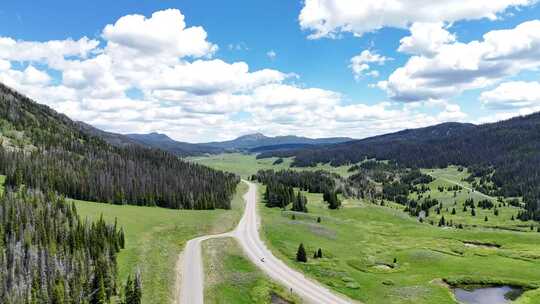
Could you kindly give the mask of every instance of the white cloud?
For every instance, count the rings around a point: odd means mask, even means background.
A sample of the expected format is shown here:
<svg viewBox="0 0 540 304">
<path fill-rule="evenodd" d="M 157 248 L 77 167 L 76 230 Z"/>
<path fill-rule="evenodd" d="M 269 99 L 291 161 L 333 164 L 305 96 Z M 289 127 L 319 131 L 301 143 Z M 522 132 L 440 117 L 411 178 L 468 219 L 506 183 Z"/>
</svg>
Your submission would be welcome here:
<svg viewBox="0 0 540 304">
<path fill-rule="evenodd" d="M 198 95 L 207 95 L 223 91 L 235 92 L 238 91 L 245 91 L 264 84 L 282 81 L 288 77 L 287 75 L 275 70 L 266 69 L 253 72 L 250 72 L 247 64 L 243 62 L 238 62 L 230 64 L 218 59 L 212 60 L 198 60 L 188 64 L 188 62 L 164 68 L 154 73 L 153 77 L 142 81 L 142 86 L 146 88 L 159 89 L 174 89 L 188 92 Z"/>
<path fill-rule="evenodd" d="M 63 40 L 55 40 L 43 42 L 23 41 L 17 41 L 8 37 L 0 37 L 0 59 L 15 61 L 48 62 L 58 62 L 69 56 L 76 56 L 86 58 L 91 52 L 96 50 L 97 46 L 99 45 L 99 41 L 95 40 L 91 40 L 86 37 L 84 37 L 76 41 L 71 39 Z"/>
<path fill-rule="evenodd" d="M 371 105 L 359 103 L 345 105 L 345 97 L 334 91 L 302 86 L 294 83 L 296 75 L 271 69 L 251 70 L 246 62 L 227 62 L 220 59 L 211 59 L 218 47 L 207 40 L 206 31 L 201 27 L 188 27 L 181 12 L 176 9 L 153 13 L 149 18 L 139 15 L 124 16 L 103 30 L 101 43 L 87 38 L 37 42 L 0 38 L 0 81 L 71 117 L 110 131 L 126 133 L 160 131 L 180 140 L 196 142 L 227 139 L 253 131 L 261 131 L 270 135 L 300 134 L 313 137 L 334 136 L 364 137 L 406 128 L 420 127 L 458 117 L 460 109 L 439 106 L 439 114 L 429 115 L 421 113 L 420 108 L 397 103 L 381 102 Z M 366 50 L 351 60 L 351 68 L 359 74 L 376 76 L 377 72 L 369 66 L 385 64 L 388 58 Z M 58 73 L 62 76 L 54 81 L 51 76 Z M 14 62 L 20 63 L 23 69 L 14 68 Z M 235 117 L 239 113 L 246 113 L 245 118 Z M 136 98 L 129 98 L 134 91 L 138 93 Z M 368 65 L 366 70 L 362 64 Z"/>
<path fill-rule="evenodd" d="M 350 32 L 357 36 L 386 27 L 406 28 L 416 22 L 452 22 L 460 20 L 471 20 L 484 18 L 496 19 L 497 15 L 512 7 L 521 7 L 534 4 L 538 0 L 472 0 L 468 1 L 454 0 L 439 0 L 435 1 L 417 0 L 306 0 L 299 16 L 299 21 L 302 29 L 311 31 L 310 38 L 315 39 L 323 37 L 334 37 L 341 32 Z"/>
<path fill-rule="evenodd" d="M 360 80 L 364 75 L 375 77 L 379 77 L 379 72 L 376 70 L 372 70 L 370 64 L 374 64 L 383 65 L 387 61 L 391 59 L 380 55 L 375 52 L 372 52 L 368 50 L 364 50 L 358 55 L 351 58 L 349 67 L 351 68 L 353 73 L 356 80 Z"/>
<path fill-rule="evenodd" d="M 400 41 L 400 46 L 398 51 L 411 54 L 420 55 L 427 55 L 425 56 L 435 55 L 437 52 L 443 45 L 455 42 L 456 38 L 454 34 L 449 33 L 444 27 L 443 22 L 436 22 L 434 23 L 414 23 L 410 28 L 411 35 L 403 38 Z"/>
<path fill-rule="evenodd" d="M 540 107 L 540 82 L 535 82 L 513 81 L 500 84 L 499 86 L 491 90 L 482 93 L 480 99 L 487 108 L 500 110 L 501 109 L 517 109 L 535 107 Z"/>
<path fill-rule="evenodd" d="M 513 29 L 492 31 L 485 34 L 482 41 L 472 41 L 468 43 L 455 42 L 439 45 L 432 55 L 420 55 L 411 57 L 405 65 L 395 70 L 386 81 L 379 82 L 379 87 L 387 91 L 390 97 L 395 100 L 408 102 L 432 99 L 445 99 L 457 95 L 466 90 L 483 88 L 498 82 L 506 77 L 513 76 L 522 71 L 537 69 L 540 65 L 540 20 L 535 20 L 522 23 Z"/>
<path fill-rule="evenodd" d="M 24 71 L 24 82 L 28 84 L 41 85 L 43 85 L 49 83 L 51 79 L 49 75 L 45 72 L 39 70 L 30 65 Z"/>
<path fill-rule="evenodd" d="M 190 56 L 197 57 L 207 56 L 212 54 L 217 50 L 217 46 L 208 42 L 206 31 L 201 27 L 186 27 L 183 14 L 176 8 L 155 12 L 149 19 L 142 15 L 129 15 L 122 17 L 113 25 L 107 25 L 103 31 L 103 37 L 114 47 L 123 47 L 138 51 L 142 54 L 150 56 L 158 56 L 163 55 L 167 56 L 180 57 Z"/>
</svg>

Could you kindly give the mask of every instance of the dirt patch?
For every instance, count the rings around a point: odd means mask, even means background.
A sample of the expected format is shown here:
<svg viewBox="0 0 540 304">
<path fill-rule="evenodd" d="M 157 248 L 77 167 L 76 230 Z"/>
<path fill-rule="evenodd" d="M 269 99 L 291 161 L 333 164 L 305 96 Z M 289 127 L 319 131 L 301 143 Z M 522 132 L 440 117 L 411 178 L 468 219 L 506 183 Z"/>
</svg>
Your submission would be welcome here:
<svg viewBox="0 0 540 304">
<path fill-rule="evenodd" d="M 378 264 L 380 265 L 376 265 L 372 267 L 378 270 L 383 270 L 388 271 L 393 269 L 394 268 L 390 266 L 385 264 Z"/>
<path fill-rule="evenodd" d="M 491 243 L 475 241 L 462 241 L 463 243 L 466 247 L 485 248 L 495 249 L 503 247 L 500 245 L 495 243 Z"/>
</svg>

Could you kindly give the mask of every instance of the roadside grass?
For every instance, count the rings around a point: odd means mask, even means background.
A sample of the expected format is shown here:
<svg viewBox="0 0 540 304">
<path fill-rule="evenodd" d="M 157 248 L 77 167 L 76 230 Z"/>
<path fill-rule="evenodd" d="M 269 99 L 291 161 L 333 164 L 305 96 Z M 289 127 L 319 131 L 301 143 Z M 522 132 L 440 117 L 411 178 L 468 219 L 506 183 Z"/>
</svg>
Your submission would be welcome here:
<svg viewBox="0 0 540 304">
<path fill-rule="evenodd" d="M 225 154 L 212 155 L 204 157 L 194 157 L 186 158 L 186 160 L 194 162 L 216 169 L 235 173 L 244 178 L 246 178 L 256 173 L 260 170 L 270 169 L 277 170 L 284 170 L 288 169 L 297 170 L 310 170 L 308 171 L 324 170 L 335 173 L 345 177 L 346 177 L 352 174 L 347 170 L 352 166 L 347 166 L 333 167 L 328 164 L 319 164 L 314 167 L 290 167 L 293 160 L 292 158 L 283 158 L 283 162 L 275 165 L 273 163 L 279 158 L 256 159 L 256 154 L 230 153 L 223 153 Z"/>
<path fill-rule="evenodd" d="M 267 208 L 262 203 L 258 204 L 262 217 L 262 235 L 273 252 L 287 263 L 338 292 L 365 303 L 416 303 L 456 304 L 452 292 L 441 280 L 469 276 L 475 281 L 521 282 L 525 284 L 540 284 L 540 232 L 516 232 L 472 227 L 464 229 L 442 228 L 420 223 L 400 210 L 357 201 L 348 201 L 341 210 L 328 210 L 320 194 L 308 194 L 308 213 L 304 214 Z M 525 293 L 516 303 L 540 303 L 540 291 L 532 290 Z M 306 247 L 309 259 L 308 263 L 297 263 L 294 258 L 300 242 Z M 318 248 L 322 249 L 324 259 L 312 259 L 313 254 Z M 502 246 L 499 248 L 482 246 L 481 243 Z M 264 193 L 264 186 L 259 186 L 259 194 Z M 321 217 L 321 223 L 317 223 L 317 217 Z"/>
<path fill-rule="evenodd" d="M 427 221 L 433 221 L 436 225 L 443 215 L 446 221 L 450 220 L 455 224 L 462 224 L 468 226 L 477 226 L 490 227 L 498 229 L 509 229 L 521 231 L 529 231 L 532 225 L 535 232 L 539 224 L 532 221 L 525 222 L 517 220 L 517 215 L 521 208 L 501 204 L 495 197 L 491 197 L 475 191 L 471 191 L 465 188 L 456 192 L 455 197 L 453 191 L 447 191 L 446 188 L 457 184 L 469 188 L 472 186 L 462 179 L 468 177 L 466 169 L 460 173 L 455 166 L 442 169 L 424 169 L 423 172 L 432 176 L 436 179 L 428 185 L 430 191 L 424 193 L 423 197 L 429 196 L 439 201 L 443 206 L 440 214 L 435 213 L 436 207 L 431 208 Z M 490 209 L 475 208 L 475 216 L 471 216 L 471 208 L 467 208 L 465 212 L 463 204 L 467 198 L 473 198 L 476 204 L 481 200 L 488 199 L 492 201 L 497 208 L 498 212 L 498 216 L 495 215 L 495 208 Z M 415 192 L 409 197 L 416 200 L 418 197 Z M 441 186 L 446 189 L 442 192 L 437 189 Z M 456 214 L 452 215 L 452 208 L 456 209 Z M 516 220 L 511 221 L 512 215 Z M 484 221 L 487 216 L 488 221 Z"/>
<path fill-rule="evenodd" d="M 272 303 L 272 296 L 278 296 L 292 303 L 299 303 L 298 299 L 294 298 L 282 287 L 273 282 L 245 257 L 236 240 L 232 238 L 221 238 L 217 239 L 211 239 L 203 242 L 203 254 L 205 274 L 205 303 L 214 304 L 263 304 Z"/>
<path fill-rule="evenodd" d="M 240 183 L 232 203 L 232 210 L 195 211 L 191 210 L 176 210 L 152 207 L 144 207 L 125 205 L 114 205 L 79 201 L 75 201 L 80 217 L 94 220 L 102 216 L 107 221 L 113 223 L 116 219 L 119 225 L 125 231 L 126 247 L 118 254 L 118 263 L 119 277 L 123 283 L 129 274 L 133 275 L 138 268 L 141 272 L 143 285 L 143 303 L 173 303 L 175 293 L 173 289 L 176 278 L 176 264 L 178 256 L 187 241 L 198 236 L 202 235 L 226 232 L 234 228 L 242 215 L 244 203 L 243 196 L 247 191 L 248 187 L 244 183 Z"/>
</svg>

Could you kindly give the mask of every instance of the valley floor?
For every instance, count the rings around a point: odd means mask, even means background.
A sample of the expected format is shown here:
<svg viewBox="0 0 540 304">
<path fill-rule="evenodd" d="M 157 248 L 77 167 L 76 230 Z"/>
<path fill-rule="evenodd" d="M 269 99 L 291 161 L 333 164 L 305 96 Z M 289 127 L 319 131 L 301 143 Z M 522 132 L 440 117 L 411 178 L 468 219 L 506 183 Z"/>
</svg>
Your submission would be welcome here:
<svg viewBox="0 0 540 304">
<path fill-rule="evenodd" d="M 113 223 L 116 219 L 118 225 L 124 229 L 126 240 L 126 248 L 118 254 L 118 268 L 122 282 L 129 275 L 140 269 L 143 283 L 143 303 L 173 303 L 175 294 L 174 287 L 176 276 L 176 271 L 175 267 L 179 254 L 188 240 L 201 235 L 226 232 L 234 228 L 242 215 L 243 207 L 243 196 L 247 190 L 247 186 L 240 182 L 230 210 L 195 211 L 189 210 L 175 210 L 160 208 L 114 205 L 79 201 L 75 201 L 79 214 L 84 218 L 95 219 L 101 216 L 107 221 Z"/>
<path fill-rule="evenodd" d="M 540 285 L 540 232 L 516 232 L 479 228 L 462 229 L 442 228 L 419 222 L 399 209 L 390 207 L 383 207 L 359 201 L 346 201 L 341 210 L 328 210 L 320 194 L 307 194 L 309 214 L 305 214 L 266 208 L 262 203 L 259 207 L 262 215 L 263 235 L 276 256 L 280 257 L 290 265 L 339 292 L 365 303 L 449 303 L 455 303 L 451 290 L 442 283 L 442 279 L 462 280 L 468 278 L 477 282 L 509 282 Z M 319 247 L 323 253 L 323 259 L 311 259 L 305 264 L 295 262 L 295 254 L 300 243 L 304 244 L 310 258 Z M 526 293 L 518 303 L 540 303 L 540 294 L 539 290 Z M 498 244 L 500 248 L 475 245 L 480 243 Z M 321 223 L 317 223 L 317 217 L 321 217 Z"/>
</svg>

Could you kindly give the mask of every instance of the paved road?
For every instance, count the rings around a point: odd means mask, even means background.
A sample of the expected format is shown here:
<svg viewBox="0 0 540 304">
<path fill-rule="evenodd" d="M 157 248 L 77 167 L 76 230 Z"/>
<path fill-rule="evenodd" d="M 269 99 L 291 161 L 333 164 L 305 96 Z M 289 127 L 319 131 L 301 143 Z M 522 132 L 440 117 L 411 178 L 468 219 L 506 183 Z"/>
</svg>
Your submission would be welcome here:
<svg viewBox="0 0 540 304">
<path fill-rule="evenodd" d="M 246 202 L 244 214 L 236 229 L 232 232 L 214 236 L 204 236 L 189 241 L 184 250 L 181 287 L 181 304 L 203 304 L 204 277 L 202 267 L 201 248 L 200 243 L 205 240 L 218 237 L 232 237 L 236 238 L 251 261 L 272 278 L 286 287 L 302 298 L 306 303 L 321 304 L 344 304 L 353 302 L 335 294 L 318 283 L 307 278 L 299 272 L 292 269 L 273 255 L 260 238 L 258 230 L 260 225 L 260 219 L 257 212 L 257 194 L 256 185 L 246 181 L 242 181 L 248 184 L 249 189 L 244 198 Z"/>
</svg>

